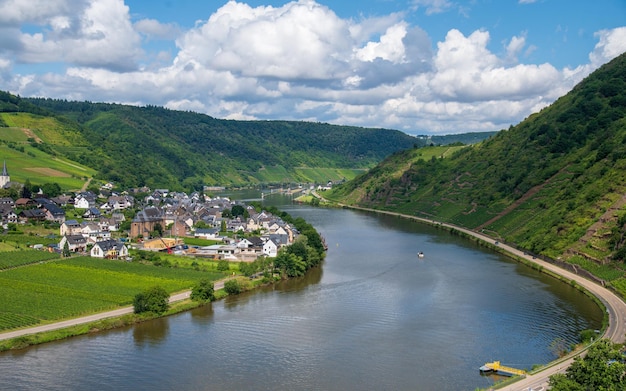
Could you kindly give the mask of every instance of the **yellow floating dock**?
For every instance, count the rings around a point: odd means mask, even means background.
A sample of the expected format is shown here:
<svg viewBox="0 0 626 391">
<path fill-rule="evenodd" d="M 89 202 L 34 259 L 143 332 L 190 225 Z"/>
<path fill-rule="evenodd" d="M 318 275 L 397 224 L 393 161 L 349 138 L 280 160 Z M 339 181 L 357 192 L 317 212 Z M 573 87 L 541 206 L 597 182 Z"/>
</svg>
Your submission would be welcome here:
<svg viewBox="0 0 626 391">
<path fill-rule="evenodd" d="M 495 362 L 487 363 L 479 368 L 481 373 L 491 372 L 495 372 L 511 376 L 512 375 L 517 375 L 521 376 L 526 374 L 526 371 L 506 366 L 501 365 L 500 361 L 493 361 Z"/>
</svg>

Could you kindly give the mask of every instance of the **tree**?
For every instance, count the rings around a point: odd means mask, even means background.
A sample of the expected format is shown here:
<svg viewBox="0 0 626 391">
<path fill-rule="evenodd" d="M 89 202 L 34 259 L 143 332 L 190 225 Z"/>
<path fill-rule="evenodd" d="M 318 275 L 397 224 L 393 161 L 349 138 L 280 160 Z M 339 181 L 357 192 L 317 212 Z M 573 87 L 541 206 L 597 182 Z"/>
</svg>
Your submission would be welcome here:
<svg viewBox="0 0 626 391">
<path fill-rule="evenodd" d="M 163 228 L 161 224 L 160 223 L 156 223 L 152 232 L 151 233 L 152 236 L 155 237 L 161 237 L 163 233 Z"/>
<path fill-rule="evenodd" d="M 240 216 L 245 217 L 246 212 L 246 208 L 243 207 L 243 206 L 236 204 L 238 205 L 233 205 L 232 209 L 230 211 L 230 215 L 231 213 L 232 217 L 238 217 Z"/>
<path fill-rule="evenodd" d="M 67 239 L 63 247 L 62 254 L 63 257 L 70 257 L 71 253 L 69 249 L 69 245 Z"/>
<path fill-rule="evenodd" d="M 198 284 L 193 287 L 190 297 L 193 301 L 208 302 L 215 300 L 214 289 L 214 284 L 210 281 L 206 279 L 202 279 Z"/>
<path fill-rule="evenodd" d="M 46 183 L 41 186 L 42 191 L 45 195 L 49 197 L 55 197 L 61 194 L 61 188 L 59 184 L 57 183 Z"/>
<path fill-rule="evenodd" d="M 20 195 L 23 198 L 31 198 L 32 194 L 31 185 L 29 178 L 28 180 L 27 178 L 22 188 Z"/>
<path fill-rule="evenodd" d="M 224 260 L 220 260 L 217 265 L 217 270 L 220 271 L 225 272 L 223 271 L 228 271 L 230 267 L 229 262 L 230 261 Z"/>
<path fill-rule="evenodd" d="M 552 390 L 561 391 L 595 390 L 616 391 L 626 390 L 626 365 L 623 361 L 623 357 L 618 345 L 613 344 L 610 340 L 602 339 L 590 347 L 585 357 L 576 357 L 573 364 L 568 368 L 565 375 L 555 375 L 550 377 L 550 385 Z"/>
<path fill-rule="evenodd" d="M 238 266 L 240 271 L 244 276 L 248 276 L 249 277 L 253 275 L 257 270 L 257 266 L 256 261 L 254 262 L 239 262 Z"/>
<path fill-rule="evenodd" d="M 195 228 L 201 228 L 201 229 L 205 228 L 209 228 L 210 226 L 203 220 L 198 220 L 194 225 Z"/>
<path fill-rule="evenodd" d="M 227 281 L 224 283 L 224 289 L 227 294 L 231 295 L 235 295 L 241 293 L 242 289 L 239 283 L 236 279 L 232 279 Z"/>
<path fill-rule="evenodd" d="M 305 261 L 300 257 L 294 254 L 288 252 L 283 249 L 280 249 L 274 261 L 275 267 L 281 271 L 281 273 L 289 277 L 296 277 L 303 276 L 307 269 Z"/>
<path fill-rule="evenodd" d="M 151 312 L 157 314 L 163 314 L 169 307 L 169 295 L 165 289 L 159 286 L 155 286 L 136 295 L 133 301 L 134 313 L 140 314 L 138 313 Z"/>
</svg>

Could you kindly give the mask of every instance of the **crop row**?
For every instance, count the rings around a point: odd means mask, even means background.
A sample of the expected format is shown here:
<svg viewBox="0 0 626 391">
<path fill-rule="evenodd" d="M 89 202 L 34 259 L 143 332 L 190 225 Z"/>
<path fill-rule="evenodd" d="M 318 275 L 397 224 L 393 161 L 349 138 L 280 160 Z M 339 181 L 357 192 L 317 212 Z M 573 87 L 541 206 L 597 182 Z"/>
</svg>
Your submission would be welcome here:
<svg viewBox="0 0 626 391">
<path fill-rule="evenodd" d="M 4 312 L 0 312 L 0 330 L 5 330 L 10 329 L 27 326 L 31 326 L 40 323 L 39 319 L 26 315 L 11 313 Z"/>
<path fill-rule="evenodd" d="M 14 318 L 4 320 L 0 317 L 0 329 L 14 328 L 31 325 L 34 320 L 47 321 L 79 316 L 131 304 L 136 294 L 150 287 L 157 285 L 170 292 L 188 289 L 202 279 L 217 277 L 217 273 L 205 273 L 189 269 L 165 268 L 117 261 L 103 260 L 85 257 L 31 265 L 4 271 L 0 276 L 0 313 L 17 314 Z M 19 321 L 21 315 L 24 321 Z"/>
<path fill-rule="evenodd" d="M 58 254 L 35 250 L 27 250 L 25 251 L 6 251 L 0 252 L 0 270 L 2 270 L 18 266 L 26 265 L 49 260 L 59 258 Z"/>
</svg>

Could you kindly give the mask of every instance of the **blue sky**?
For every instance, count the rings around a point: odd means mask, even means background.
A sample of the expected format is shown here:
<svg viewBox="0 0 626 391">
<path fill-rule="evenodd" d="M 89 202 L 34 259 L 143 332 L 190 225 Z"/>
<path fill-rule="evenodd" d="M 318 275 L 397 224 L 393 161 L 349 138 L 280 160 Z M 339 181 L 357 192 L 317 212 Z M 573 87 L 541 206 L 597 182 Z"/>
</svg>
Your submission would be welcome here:
<svg viewBox="0 0 626 391">
<path fill-rule="evenodd" d="M 159 106 L 205 113 L 218 118 L 306 120 L 349 125 L 398 129 L 411 134 L 443 134 L 504 129 L 548 105 L 597 68 L 626 50 L 626 2 L 622 0 L 575 1 L 557 0 L 422 0 L 300 1 L 102 0 L 0 0 L 0 88 L 20 95 Z"/>
</svg>

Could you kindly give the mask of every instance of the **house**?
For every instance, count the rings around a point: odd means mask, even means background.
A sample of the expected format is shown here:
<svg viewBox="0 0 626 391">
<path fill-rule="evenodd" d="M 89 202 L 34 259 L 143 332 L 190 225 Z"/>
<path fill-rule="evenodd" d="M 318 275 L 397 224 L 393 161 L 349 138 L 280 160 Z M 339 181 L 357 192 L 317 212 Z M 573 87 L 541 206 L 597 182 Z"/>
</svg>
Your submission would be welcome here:
<svg viewBox="0 0 626 391">
<path fill-rule="evenodd" d="M 20 211 L 19 218 L 20 222 L 25 223 L 29 221 L 42 221 L 46 220 L 46 213 L 41 209 L 26 209 L 21 212 Z"/>
<path fill-rule="evenodd" d="M 242 248 L 262 248 L 264 243 L 264 241 L 259 237 L 248 237 L 250 238 L 245 238 L 240 240 L 237 244 L 237 247 Z"/>
<path fill-rule="evenodd" d="M 0 200 L 0 207 L 4 207 L 7 206 L 13 208 L 15 205 L 15 203 L 13 199 L 9 197 L 1 197 Z"/>
<path fill-rule="evenodd" d="M 66 242 L 70 252 L 85 252 L 87 247 L 87 239 L 81 235 L 64 235 L 59 243 L 59 247 L 62 251 L 65 248 Z"/>
<path fill-rule="evenodd" d="M 111 240 L 107 240 L 96 242 L 90 251 L 90 256 L 95 258 L 118 259 L 126 259 L 128 256 L 128 249 L 123 243 L 113 239 L 109 239 Z"/>
<path fill-rule="evenodd" d="M 240 253 L 240 249 L 233 245 L 223 245 L 218 244 L 214 245 L 201 247 L 197 250 L 196 255 L 199 256 L 207 256 L 215 259 L 219 259 L 236 260 L 237 256 L 236 255 Z"/>
<path fill-rule="evenodd" d="M 84 192 L 77 194 L 74 200 L 74 204 L 75 208 L 80 209 L 87 209 L 92 208 L 96 206 L 96 195 L 90 192 Z"/>
<path fill-rule="evenodd" d="M 215 228 L 197 228 L 194 233 L 194 237 L 208 239 L 218 239 L 219 235 L 219 229 Z"/>
<path fill-rule="evenodd" d="M 49 199 L 57 205 L 62 207 L 73 203 L 73 201 L 74 201 L 72 197 L 68 195 L 62 195 Z"/>
<path fill-rule="evenodd" d="M 67 220 L 61 224 L 60 229 L 60 234 L 61 236 L 72 235 L 80 235 L 82 234 L 81 229 L 82 229 L 81 225 L 77 221 L 72 219 L 73 220 Z"/>
<path fill-rule="evenodd" d="M 0 207 L 0 217 L 3 224 L 16 223 L 18 222 L 18 216 L 15 212 L 11 207 Z"/>
<path fill-rule="evenodd" d="M 112 195 L 108 197 L 107 202 L 100 207 L 100 209 L 109 211 L 112 210 L 123 210 L 132 207 L 134 203 L 133 197 L 127 196 L 121 195 L 123 196 L 117 195 Z"/>
<path fill-rule="evenodd" d="M 107 240 L 111 238 L 111 232 L 102 230 L 99 224 L 91 222 L 87 223 L 83 222 L 81 225 L 81 232 L 82 236 L 86 238 L 88 243 L 95 243 L 103 240 Z"/>
<path fill-rule="evenodd" d="M 51 202 L 44 205 L 43 209 L 46 215 L 45 220 L 56 222 L 62 224 L 65 220 L 66 216 L 65 215 L 65 211 L 57 205 Z"/>
<path fill-rule="evenodd" d="M 82 217 L 86 219 L 93 220 L 100 218 L 102 216 L 100 210 L 94 207 L 89 207 L 85 212 Z"/>
<path fill-rule="evenodd" d="M 269 257 L 276 257 L 277 255 L 278 249 L 278 245 L 270 239 L 265 242 L 263 246 L 263 254 L 267 255 Z"/>
<path fill-rule="evenodd" d="M 114 232 L 119 230 L 119 226 L 120 224 L 116 219 L 112 218 L 101 218 L 98 223 L 99 226 L 102 231 L 107 231 Z"/>
<path fill-rule="evenodd" d="M 33 208 L 37 206 L 37 204 L 34 199 L 26 198 L 20 198 L 15 201 L 15 207 L 20 208 Z"/>
</svg>

